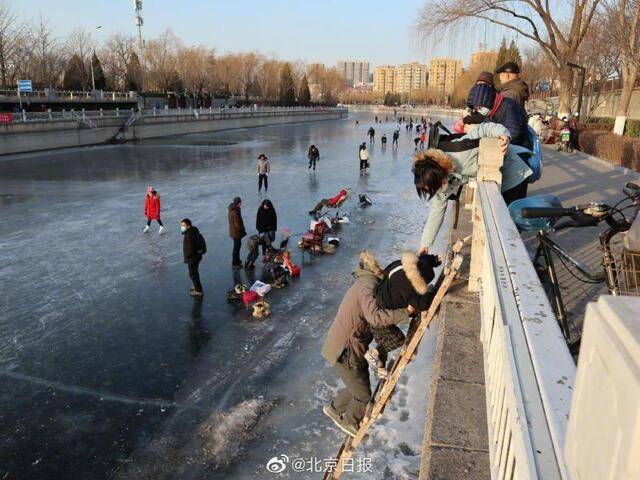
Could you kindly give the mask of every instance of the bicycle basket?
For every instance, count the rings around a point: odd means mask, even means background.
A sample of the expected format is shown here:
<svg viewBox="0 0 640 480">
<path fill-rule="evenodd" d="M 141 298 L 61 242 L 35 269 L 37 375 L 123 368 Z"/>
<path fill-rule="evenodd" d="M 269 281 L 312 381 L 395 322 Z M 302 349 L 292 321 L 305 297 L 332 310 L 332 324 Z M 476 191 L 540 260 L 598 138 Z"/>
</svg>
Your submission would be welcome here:
<svg viewBox="0 0 640 480">
<path fill-rule="evenodd" d="M 563 207 L 557 195 L 539 195 L 528 197 L 514 201 L 509 205 L 508 209 L 513 220 L 520 231 L 546 230 L 552 228 L 557 219 L 549 217 L 531 218 L 523 218 L 521 212 L 523 208 L 536 207 Z"/>
<path fill-rule="evenodd" d="M 640 253 L 632 252 L 622 248 L 621 254 L 616 257 L 614 269 L 614 284 L 619 295 L 640 296 Z"/>
</svg>

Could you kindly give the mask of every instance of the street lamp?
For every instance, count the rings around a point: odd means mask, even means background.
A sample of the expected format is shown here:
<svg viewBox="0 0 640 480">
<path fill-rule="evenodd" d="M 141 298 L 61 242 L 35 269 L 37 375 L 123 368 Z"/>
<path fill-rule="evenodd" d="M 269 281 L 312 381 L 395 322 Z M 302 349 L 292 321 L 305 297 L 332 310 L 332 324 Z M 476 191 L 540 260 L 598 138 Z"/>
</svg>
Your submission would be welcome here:
<svg viewBox="0 0 640 480">
<path fill-rule="evenodd" d="M 95 55 L 95 45 L 92 49 L 92 55 L 90 61 L 90 66 L 92 82 L 92 90 L 94 93 L 96 89 L 95 84 L 95 79 L 93 63 L 93 58 Z M 98 26 L 94 29 L 97 30 L 101 29 L 101 26 Z"/>
<path fill-rule="evenodd" d="M 578 75 L 580 79 L 579 84 L 578 96 L 577 115 L 579 121 L 581 114 L 583 92 L 584 88 L 586 68 L 583 66 L 578 65 L 574 63 L 568 62 L 566 65 L 577 70 L 578 70 Z"/>
</svg>

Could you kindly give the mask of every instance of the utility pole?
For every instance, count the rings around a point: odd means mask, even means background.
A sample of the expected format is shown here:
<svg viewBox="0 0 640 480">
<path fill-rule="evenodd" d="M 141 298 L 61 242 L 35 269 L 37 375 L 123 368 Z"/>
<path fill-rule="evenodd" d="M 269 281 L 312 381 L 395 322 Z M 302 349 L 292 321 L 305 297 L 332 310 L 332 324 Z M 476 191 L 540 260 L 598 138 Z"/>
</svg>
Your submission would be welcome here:
<svg viewBox="0 0 640 480">
<path fill-rule="evenodd" d="M 141 15 L 142 7 L 142 0 L 133 0 L 133 5 L 135 13 L 135 22 L 137 27 L 138 39 L 138 48 L 141 55 L 144 45 L 142 35 L 143 19 Z"/>
<path fill-rule="evenodd" d="M 579 79 L 578 88 L 578 93 L 577 114 L 578 120 L 580 120 L 582 107 L 583 95 L 585 79 L 586 68 L 584 66 L 578 65 L 574 63 L 568 62 L 566 65 L 577 70 Z"/>
<path fill-rule="evenodd" d="M 93 62 L 93 58 L 96 56 L 95 51 L 95 45 L 93 49 L 92 47 L 92 55 L 90 61 L 90 65 L 92 84 L 92 91 L 95 92 L 96 88 L 95 83 L 95 79 Z M 101 26 L 97 26 L 96 29 L 97 30 L 101 29 Z"/>
</svg>

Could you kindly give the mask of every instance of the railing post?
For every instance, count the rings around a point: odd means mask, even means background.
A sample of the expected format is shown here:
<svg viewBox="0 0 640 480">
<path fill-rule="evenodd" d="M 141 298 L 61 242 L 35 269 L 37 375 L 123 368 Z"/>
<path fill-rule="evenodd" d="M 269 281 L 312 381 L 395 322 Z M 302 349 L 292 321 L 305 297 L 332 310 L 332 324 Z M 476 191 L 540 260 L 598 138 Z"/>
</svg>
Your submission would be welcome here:
<svg viewBox="0 0 640 480">
<path fill-rule="evenodd" d="M 480 278 L 482 273 L 485 245 L 485 236 L 480 199 L 476 187 L 474 197 L 472 211 L 473 233 L 471 251 L 471 258 L 468 290 L 474 292 L 478 292 L 480 285 Z M 500 140 L 495 138 L 484 138 L 480 141 L 478 161 L 478 170 L 476 180 L 477 182 L 486 181 L 494 181 L 499 185 L 501 184 L 502 176 L 500 169 L 503 164 L 503 155 L 500 146 Z"/>
</svg>

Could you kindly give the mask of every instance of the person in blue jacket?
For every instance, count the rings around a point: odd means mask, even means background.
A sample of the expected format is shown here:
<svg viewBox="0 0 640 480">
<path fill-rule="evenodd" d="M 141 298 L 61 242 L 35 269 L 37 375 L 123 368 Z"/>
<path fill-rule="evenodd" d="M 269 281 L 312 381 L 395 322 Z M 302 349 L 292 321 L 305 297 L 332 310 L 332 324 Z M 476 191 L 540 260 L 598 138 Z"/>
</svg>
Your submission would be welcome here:
<svg viewBox="0 0 640 480">
<path fill-rule="evenodd" d="M 418 255 L 426 253 L 435 240 L 444 218 L 449 197 L 457 192 L 460 187 L 476 177 L 478 169 L 479 146 L 465 150 L 445 152 L 434 148 L 416 153 L 413 163 L 414 184 L 418 194 L 421 198 L 430 200 L 429 214 L 423 230 Z M 522 186 L 533 172 L 518 154 L 529 151 L 523 147 L 510 144 L 510 133 L 505 126 L 495 123 L 480 123 L 467 133 L 455 141 L 471 140 L 485 138 L 499 138 L 505 155 L 503 165 L 501 169 L 502 175 L 501 191 L 506 203 L 522 197 Z"/>
<path fill-rule="evenodd" d="M 531 147 L 528 131 L 528 121 L 526 112 L 519 104 L 512 99 L 505 97 L 497 92 L 493 83 L 493 74 L 489 72 L 481 72 L 475 84 L 471 89 L 468 96 L 467 103 L 468 107 L 484 116 L 486 121 L 501 124 L 506 127 L 509 131 L 512 144 L 522 146 L 528 149 L 532 148 Z"/>
</svg>

